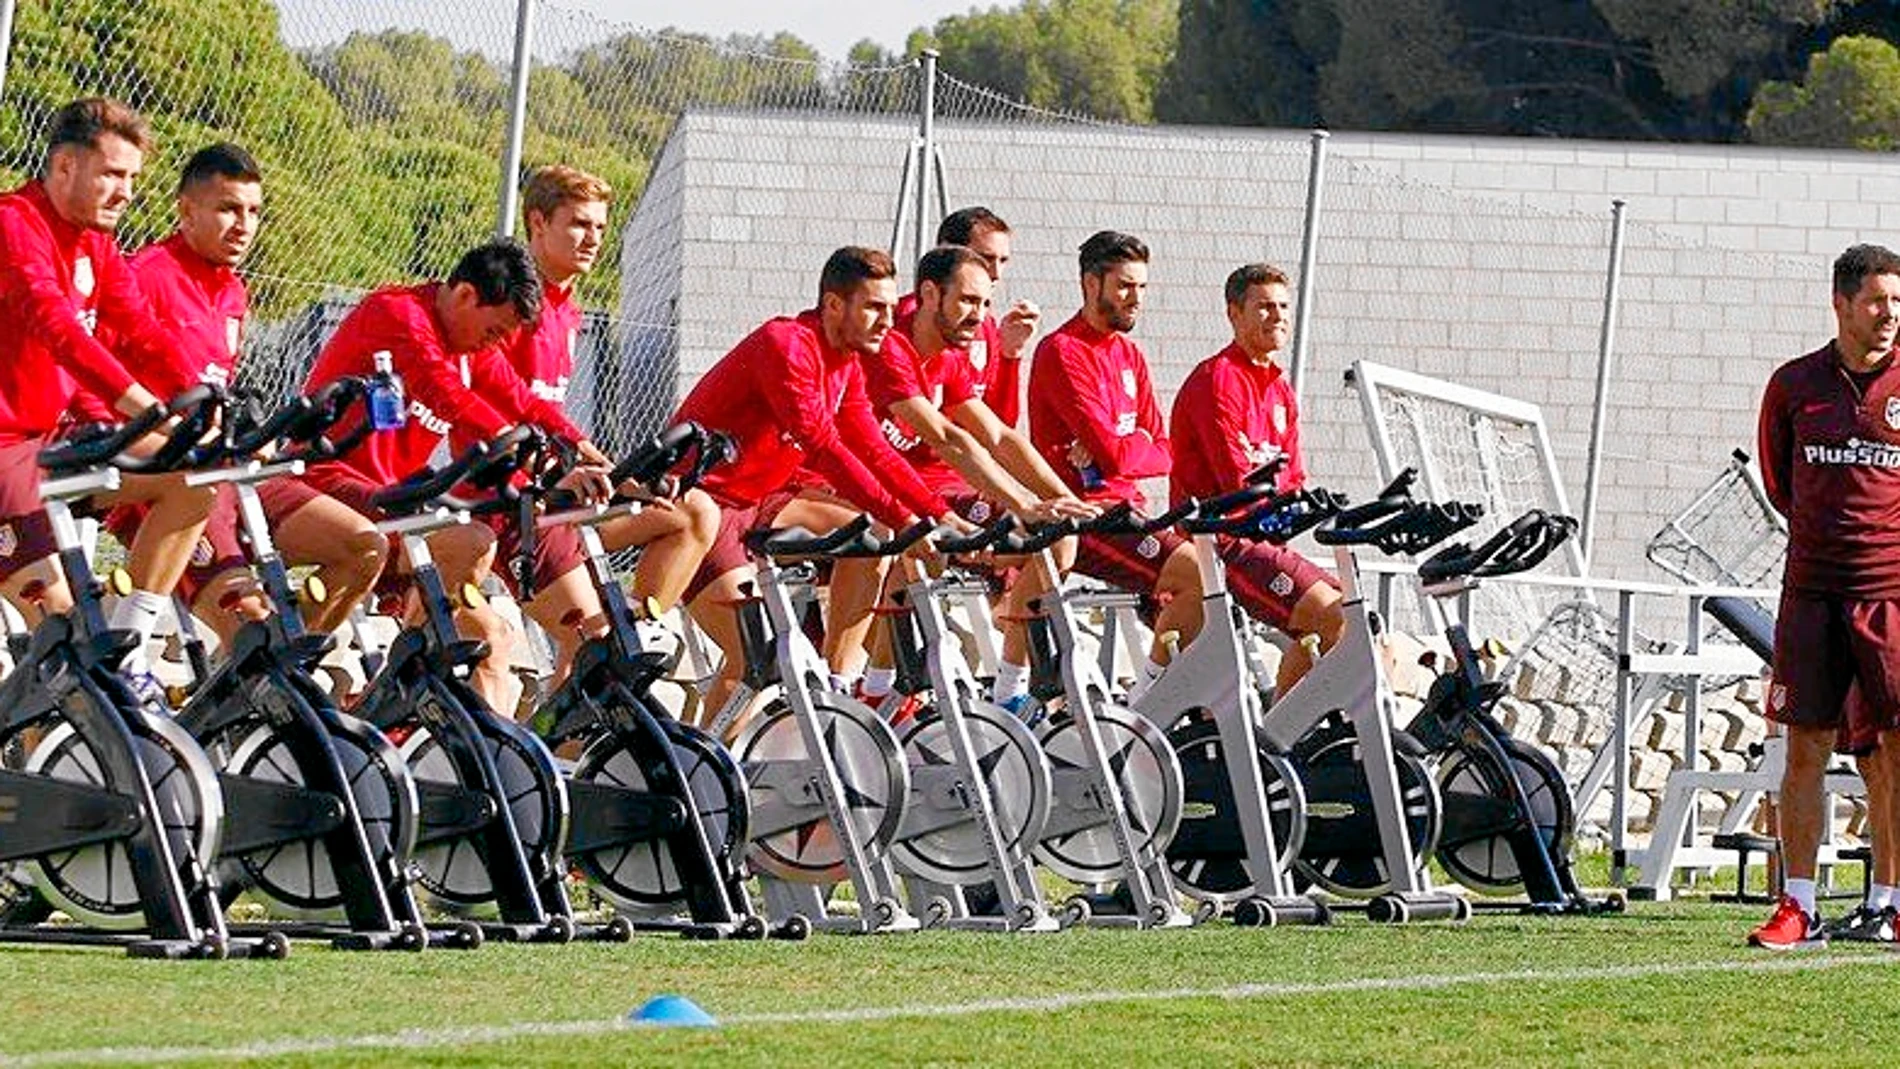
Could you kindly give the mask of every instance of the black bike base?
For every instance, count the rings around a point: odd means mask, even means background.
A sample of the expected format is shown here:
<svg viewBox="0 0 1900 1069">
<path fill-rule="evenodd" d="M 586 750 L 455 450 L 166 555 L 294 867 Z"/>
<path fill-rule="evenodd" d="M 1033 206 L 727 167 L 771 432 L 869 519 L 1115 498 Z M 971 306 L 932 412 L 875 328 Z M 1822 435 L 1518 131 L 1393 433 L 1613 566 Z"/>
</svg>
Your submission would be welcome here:
<svg viewBox="0 0 1900 1069">
<path fill-rule="evenodd" d="M 129 958 L 163 960 L 210 960 L 233 959 L 281 960 L 289 953 L 289 939 L 273 929 L 255 937 L 247 936 L 216 940 L 157 939 L 134 933 L 116 933 L 74 928 L 63 925 L 36 925 L 0 930 L 0 942 L 40 945 L 93 946 L 124 949 Z"/>
<path fill-rule="evenodd" d="M 428 948 L 455 949 L 476 949 L 485 942 L 482 926 L 471 922 L 457 922 L 425 926 L 407 925 L 388 931 L 368 931 L 352 929 L 339 924 L 315 922 L 280 922 L 267 926 L 292 939 L 328 942 L 333 949 L 344 951 L 390 951 L 419 952 Z M 263 928 L 257 925 L 232 925 L 231 931 L 248 935 L 258 934 Z"/>
<path fill-rule="evenodd" d="M 764 917 L 753 915 L 745 915 L 732 922 L 701 922 L 683 919 L 647 918 L 630 920 L 633 930 L 642 933 L 669 934 L 696 941 L 714 941 L 723 940 L 754 941 L 768 938 L 790 941 L 798 941 L 808 938 L 812 930 L 809 920 L 802 915 L 795 914 L 777 926 L 770 926 Z"/>
<path fill-rule="evenodd" d="M 1324 902 L 1312 897 L 1299 896 L 1279 898 L 1252 896 L 1235 902 L 1231 910 L 1232 921 L 1237 927 L 1262 928 L 1297 926 L 1328 927 L 1332 921 L 1332 909 Z"/>
</svg>

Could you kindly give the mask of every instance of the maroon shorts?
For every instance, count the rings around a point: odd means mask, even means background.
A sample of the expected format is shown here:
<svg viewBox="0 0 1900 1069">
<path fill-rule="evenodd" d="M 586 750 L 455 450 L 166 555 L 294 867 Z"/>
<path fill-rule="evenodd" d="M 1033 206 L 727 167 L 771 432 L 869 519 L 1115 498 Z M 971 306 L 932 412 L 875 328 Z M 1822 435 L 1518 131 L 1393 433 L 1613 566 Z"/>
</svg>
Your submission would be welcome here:
<svg viewBox="0 0 1900 1069">
<path fill-rule="evenodd" d="M 570 571 L 584 566 L 586 559 L 579 534 L 571 527 L 563 525 L 538 529 L 535 534 L 532 571 L 532 583 L 536 591 L 542 590 Z M 521 594 L 512 563 L 520 547 L 519 526 L 512 515 L 495 514 L 484 518 L 497 537 L 495 571 L 503 578 L 511 592 L 520 600 Z"/>
<path fill-rule="evenodd" d="M 38 437 L 0 447 L 0 582 L 7 580 L 23 568 L 56 552 L 56 545 L 40 492 L 43 473 L 37 462 L 38 453 L 48 444 L 49 438 Z"/>
<path fill-rule="evenodd" d="M 743 543 L 746 533 L 758 527 L 767 525 L 796 497 L 796 490 L 788 488 L 768 494 L 755 505 L 735 505 L 720 501 L 721 516 L 718 533 L 686 588 L 683 597 L 684 603 L 689 604 L 708 586 L 721 575 L 750 563 L 751 558 Z"/>
<path fill-rule="evenodd" d="M 267 519 L 274 529 L 286 519 L 325 494 L 300 477 L 282 476 L 258 484 L 257 489 L 261 506 Z"/>
<path fill-rule="evenodd" d="M 247 567 L 249 562 L 239 538 L 236 489 L 229 484 L 218 484 L 214 506 L 204 528 L 192 549 L 189 561 L 176 589 L 188 604 L 194 602 L 200 590 L 226 572 Z M 106 516 L 103 527 L 129 549 L 149 511 L 149 507 L 143 504 L 126 504 L 114 508 Z"/>
<path fill-rule="evenodd" d="M 1151 597 L 1166 562 L 1186 541 L 1173 529 L 1147 534 L 1084 534 L 1078 540 L 1075 570 L 1129 593 L 1140 595 L 1146 607 L 1152 608 Z"/>
<path fill-rule="evenodd" d="M 1776 622 L 1773 674 L 1765 715 L 1776 722 L 1803 727 L 1834 728 L 1838 732 L 1836 748 L 1845 753 L 1869 753 L 1878 743 L 1879 733 L 1900 727 L 1900 600 L 1862 600 L 1783 591 Z"/>
<path fill-rule="evenodd" d="M 1323 584 L 1337 589 L 1339 584 L 1335 578 L 1297 552 L 1283 545 L 1222 537 L 1219 541 L 1219 555 L 1226 566 L 1226 581 L 1237 602 L 1251 615 L 1283 631 L 1287 631 L 1291 614 L 1302 598 L 1315 587 Z"/>
</svg>

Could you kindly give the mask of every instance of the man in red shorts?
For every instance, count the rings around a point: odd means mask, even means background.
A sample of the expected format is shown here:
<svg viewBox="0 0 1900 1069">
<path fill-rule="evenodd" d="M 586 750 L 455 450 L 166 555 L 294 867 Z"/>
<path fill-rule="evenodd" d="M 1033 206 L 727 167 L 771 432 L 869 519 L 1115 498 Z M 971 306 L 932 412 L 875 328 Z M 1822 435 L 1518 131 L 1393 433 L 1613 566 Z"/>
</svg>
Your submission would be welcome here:
<svg viewBox="0 0 1900 1069">
<path fill-rule="evenodd" d="M 38 454 L 53 437 L 79 387 L 111 399 L 112 412 L 131 417 L 160 402 L 125 366 L 170 365 L 189 343 L 151 318 L 142 293 L 112 239 L 150 146 L 149 129 L 137 112 L 109 98 L 86 98 L 63 107 L 53 115 L 41 175 L 0 198 L 0 592 L 36 623 L 43 613 L 67 612 L 72 606 L 39 490 Z M 145 505 L 150 512 L 128 549 L 133 591 L 114 608 L 109 624 L 149 639 L 197 543 L 215 497 L 211 490 L 186 486 L 183 475 L 125 475 L 120 490 L 94 497 L 95 506 Z M 121 666 L 142 699 L 162 704 L 162 690 L 149 673 L 143 640 Z M 117 346 L 109 350 L 94 335 L 100 325 L 112 326 Z"/>
<path fill-rule="evenodd" d="M 532 328 L 521 330 L 503 346 L 470 356 L 471 386 L 509 420 L 534 424 L 575 444 L 586 466 L 603 474 L 611 463 L 562 410 L 573 369 L 573 345 L 581 326 L 581 311 L 572 294 L 575 282 L 594 265 L 604 240 L 612 189 L 603 179 L 571 167 L 556 165 L 538 169 L 529 178 L 522 196 L 527 245 L 542 283 L 542 313 Z M 632 587 L 637 600 L 653 599 L 665 609 L 675 605 L 717 531 L 719 509 L 704 492 L 695 489 L 674 502 L 661 502 L 600 527 L 603 544 L 611 551 L 644 546 Z M 522 606 L 556 645 L 555 680 L 563 679 L 581 642 L 605 628 L 604 613 L 587 572 L 580 538 L 572 529 L 548 528 L 536 533 L 531 594 Z M 518 597 L 524 593 L 511 564 L 521 542 L 512 516 L 495 518 L 503 575 Z M 459 447 L 470 435 L 452 434 Z"/>
<path fill-rule="evenodd" d="M 918 264 L 916 291 L 899 303 L 899 314 L 879 353 L 863 360 L 869 396 L 885 436 L 933 490 L 943 494 L 960 516 L 978 525 L 993 521 L 995 509 L 1007 510 L 1030 522 L 1093 515 L 1097 510 L 1076 498 L 1027 440 L 992 412 L 977 387 L 979 378 L 966 353 L 978 343 L 993 283 L 984 259 L 968 247 L 941 246 L 928 252 Z M 1029 599 L 1042 592 L 1040 583 L 1019 573 L 1003 606 L 1004 671 L 1027 661 L 1027 644 L 1021 619 Z M 893 675 L 886 645 L 878 638 L 862 690 L 868 700 L 890 693 Z M 1026 690 L 1026 672 L 997 683 L 1003 700 Z M 1073 544 L 1066 540 L 1059 545 L 1064 568 L 1073 560 Z M 839 562 L 838 569 L 860 562 Z"/>
<path fill-rule="evenodd" d="M 1172 467 L 1169 447 L 1144 355 L 1128 334 L 1136 324 L 1147 285 L 1149 250 L 1138 238 L 1113 230 L 1093 234 L 1079 249 L 1082 309 L 1040 342 L 1031 369 L 1028 390 L 1030 439 L 1045 461 L 1086 501 L 1104 505 L 1127 501 L 1140 509 L 1146 504 L 1137 480 L 1167 475 Z M 1137 691 L 1159 676 L 1170 656 L 1160 637 L 1173 631 L 1184 645 L 1196 637 L 1202 624 L 1199 567 L 1193 544 L 1170 529 L 1147 535 L 1087 535 L 1079 540 L 1076 569 L 1127 591 L 1152 595 L 1158 606 L 1154 639 Z"/>
<path fill-rule="evenodd" d="M 527 250 L 505 238 L 480 245 L 464 255 L 446 281 L 380 289 L 365 298 L 340 324 L 307 377 L 307 393 L 342 377 L 371 375 L 377 354 L 386 352 L 406 391 L 408 421 L 398 430 L 375 433 L 345 457 L 315 465 L 306 475 L 305 485 L 369 517 L 379 516 L 371 496 L 424 467 L 451 429 L 461 427 L 480 440 L 491 439 L 515 425 L 466 384 L 463 362 L 536 320 L 541 310 L 542 288 Z M 490 606 L 462 605 L 456 617 L 463 634 L 488 642 L 491 654 L 472 675 L 477 690 L 496 712 L 512 715 L 518 688 L 509 674 L 513 635 Z M 495 535 L 486 525 L 468 524 L 435 532 L 429 538 L 429 548 L 447 589 L 453 592 L 488 576 L 494 559 Z"/>
<path fill-rule="evenodd" d="M 178 222 L 173 234 L 133 255 L 129 263 L 155 319 L 194 343 L 175 351 L 173 364 L 148 363 L 140 368 L 149 386 L 162 396 L 173 396 L 202 383 L 223 388 L 232 383 L 248 316 L 248 292 L 235 270 L 256 237 L 263 202 L 262 177 L 257 163 L 240 145 L 221 143 L 202 148 L 188 160 L 182 172 L 176 202 Z M 333 501 L 326 508 L 314 507 L 274 518 L 274 537 L 286 559 L 317 564 L 331 598 L 310 608 L 313 626 L 334 627 L 375 580 L 385 559 L 384 541 L 367 520 Z M 235 491 L 222 486 L 205 530 L 197 542 L 179 588 L 193 611 L 228 644 L 240 624 L 269 612 L 239 542 Z M 130 541 L 143 519 L 144 509 L 120 508 L 108 517 L 108 528 L 122 541 Z M 109 401 L 83 390 L 73 406 L 82 419 L 110 420 Z M 266 503 L 282 500 L 284 490 L 266 485 L 259 490 Z M 110 323 L 101 323 L 100 337 L 110 348 L 117 342 Z"/>
<path fill-rule="evenodd" d="M 1300 488 L 1306 479 L 1299 443 L 1299 414 L 1294 393 L 1278 362 L 1290 332 L 1291 292 L 1286 274 L 1273 266 L 1255 263 L 1234 270 L 1224 287 L 1225 306 L 1234 339 L 1228 346 L 1199 364 L 1182 384 L 1171 410 L 1173 459 L 1169 496 L 1177 504 L 1190 498 L 1208 499 L 1241 487 L 1246 475 L 1270 461 L 1282 460 L 1276 487 L 1283 492 Z M 1317 634 L 1323 650 L 1336 643 L 1343 626 L 1340 592 L 1330 577 L 1289 547 L 1224 538 L 1219 545 L 1235 598 L 1257 616 L 1294 638 Z M 1281 659 L 1276 684 L 1282 694 L 1311 667 L 1304 645 L 1294 644 Z"/>
<path fill-rule="evenodd" d="M 1000 320 L 985 311 L 978 334 L 963 349 L 976 374 L 975 392 L 1006 427 L 1017 427 L 1021 411 L 1021 367 L 1023 352 L 1040 323 L 1040 311 L 1033 302 L 1018 298 Z M 1002 218 L 986 207 L 974 206 L 955 211 L 942 220 L 936 238 L 938 246 L 964 246 L 980 257 L 993 284 L 999 282 L 1011 257 L 1012 230 Z"/>
<path fill-rule="evenodd" d="M 734 690 L 742 667 L 734 603 L 754 573 L 741 540 L 748 530 L 764 525 L 801 526 L 816 532 L 832 529 L 855 515 L 849 507 L 794 496 L 789 486 L 802 463 L 825 480 L 842 499 L 896 530 L 924 517 L 944 519 L 955 514 L 886 442 L 871 411 L 860 360 L 878 352 L 892 326 L 897 299 L 894 264 L 879 250 L 849 246 L 834 251 L 821 271 L 819 305 L 793 318 L 775 318 L 758 328 L 704 374 L 677 411 L 673 422 L 689 420 L 733 436 L 738 459 L 711 472 L 703 486 L 723 510 L 717 537 L 685 591 L 690 614 L 724 654 L 724 662 L 701 707 L 708 722 Z M 832 589 L 832 615 L 866 612 L 877 594 L 875 586 L 853 594 L 862 604 L 840 606 L 840 591 Z"/>
<path fill-rule="evenodd" d="M 1763 396 L 1759 428 L 1759 454 L 1768 498 L 1791 526 L 1766 716 L 1785 727 L 1786 759 L 1778 802 L 1785 889 L 1772 918 L 1749 935 L 1750 944 L 1775 950 L 1822 945 L 1829 936 L 1856 941 L 1895 942 L 1895 886 L 1900 883 L 1900 734 L 1900 483 L 1900 364 L 1893 351 L 1900 328 L 1900 255 L 1879 246 L 1855 245 L 1833 263 L 1833 305 L 1838 331 L 1830 344 L 1777 368 Z M 1867 901 L 1824 933 L 1816 908 L 1814 875 L 1824 819 L 1823 777 L 1831 748 L 1854 754 L 1866 784 L 1873 843 L 1873 886 Z"/>
</svg>

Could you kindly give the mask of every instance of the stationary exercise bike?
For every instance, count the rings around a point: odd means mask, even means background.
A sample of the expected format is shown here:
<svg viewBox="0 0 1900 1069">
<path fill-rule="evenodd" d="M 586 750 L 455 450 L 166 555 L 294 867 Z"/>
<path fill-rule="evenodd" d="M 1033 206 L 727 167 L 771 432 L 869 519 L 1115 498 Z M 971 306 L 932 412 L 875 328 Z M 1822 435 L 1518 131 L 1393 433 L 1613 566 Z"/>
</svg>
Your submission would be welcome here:
<svg viewBox="0 0 1900 1069">
<path fill-rule="evenodd" d="M 998 552 L 1033 556 L 1031 567 L 1039 567 L 1049 590 L 1032 601 L 1028 627 L 1032 696 L 1046 707 L 1059 699 L 1060 707 L 1044 721 L 1038 736 L 1051 765 L 1054 791 L 1049 816 L 1034 855 L 1055 873 L 1099 892 L 1114 887 L 1114 894 L 1079 894 L 1065 901 L 1059 915 L 1064 925 L 1170 928 L 1190 925 L 1194 920 L 1180 909 L 1164 852 L 1181 822 L 1185 798 L 1180 764 L 1163 731 L 1145 717 L 1112 700 L 1110 687 L 1099 665 L 1082 654 L 1075 592 L 1064 588 L 1051 548 L 1061 538 L 1080 533 L 1150 533 L 1172 525 L 1188 513 L 1184 508 L 1144 521 L 1124 502 L 1087 521 L 1054 523 L 1021 540 L 1005 540 Z"/>
<path fill-rule="evenodd" d="M 227 413 L 228 456 L 243 463 L 203 474 L 201 482 L 233 485 L 246 544 L 272 615 L 240 627 L 221 666 L 202 677 L 176 718 L 216 760 L 228 810 L 221 852 L 226 897 L 248 889 L 270 901 L 274 910 L 315 923 L 277 926 L 289 934 L 330 939 L 338 949 L 420 949 L 430 944 L 470 948 L 481 943 L 482 931 L 468 922 L 430 932 L 415 901 L 407 868 L 420 820 L 415 783 L 396 749 L 381 732 L 338 709 L 312 674 L 334 640 L 304 631 L 298 595 L 272 540 L 256 487 L 267 478 L 300 474 L 306 461 L 339 456 L 367 436 L 369 421 L 336 443 L 323 436 L 372 388 L 365 380 L 345 379 L 328 385 L 313 397 L 297 399 L 266 418 L 239 406 Z M 243 459 L 276 442 L 286 446 L 270 464 Z"/>
<path fill-rule="evenodd" d="M 70 613 L 45 617 L 0 689 L 0 749 L 36 730 L 44 733 L 18 767 L 0 768 L 0 862 L 21 862 L 40 899 L 24 895 L 14 901 L 0 940 L 120 945 L 133 956 L 169 958 L 284 957 L 289 941 L 274 930 L 254 938 L 233 936 L 226 927 L 212 863 L 223 827 L 223 799 L 213 765 L 186 730 L 142 705 L 115 672 L 139 640 L 133 633 L 108 630 L 102 606 L 106 585 L 92 572 L 73 513 L 73 502 L 120 486 L 120 470 L 157 473 L 189 463 L 198 439 L 209 432 L 216 412 L 199 397 L 186 396 L 166 443 L 149 458 L 134 458 L 126 452 L 175 411 L 159 404 L 122 427 L 90 429 L 41 452 L 42 494 L 74 605 Z M 85 927 L 37 924 L 51 906 L 63 910 Z M 122 572 L 116 573 L 117 590 L 130 593 Z"/>
<path fill-rule="evenodd" d="M 910 770 L 911 799 L 891 847 L 892 862 L 907 879 L 915 911 L 932 927 L 1033 932 L 1057 930 L 1036 881 L 1031 850 L 1042 837 L 1053 797 L 1053 775 L 1038 739 L 1016 716 L 985 700 L 951 630 L 945 604 L 963 584 L 953 575 L 933 579 L 912 557 L 899 558 L 907 583 L 892 596 L 902 610 L 890 616 L 897 694 L 928 696 L 928 702 L 896 730 Z M 935 548 L 947 557 L 979 552 L 1006 537 L 1015 524 L 1009 516 L 968 536 L 938 538 Z M 965 891 L 978 886 L 995 909 L 973 910 Z"/>
<path fill-rule="evenodd" d="M 716 737 L 726 737 L 743 711 L 764 691 L 778 691 L 742 729 L 732 748 L 750 785 L 752 825 L 747 859 L 759 879 L 768 916 L 781 925 L 801 918 L 823 928 L 882 933 L 918 930 L 921 922 L 906 909 L 890 849 L 911 797 L 909 769 L 892 728 L 864 703 L 829 689 L 826 663 L 803 631 L 793 603 L 788 561 L 824 555 L 851 544 L 870 549 L 881 544 L 870 533 L 870 518 L 862 516 L 825 535 L 815 536 L 801 528 L 763 529 L 747 534 L 746 545 L 760 565 L 756 582 L 736 606 L 746 666 L 741 683 L 709 728 Z M 830 913 L 828 888 L 845 880 L 851 883 L 859 909 L 857 917 Z M 906 534 L 913 541 L 930 533 L 926 524 Z"/>
<path fill-rule="evenodd" d="M 489 709 L 467 680 L 472 667 L 487 655 L 485 643 L 461 639 L 453 623 L 454 607 L 427 546 L 426 534 L 465 521 L 476 504 L 450 494 L 461 482 L 505 497 L 533 429 L 518 427 L 490 443 L 475 444 L 442 469 L 428 470 L 375 494 L 372 501 L 387 517 L 377 530 L 400 535 L 422 610 L 422 622 L 399 633 L 355 712 L 384 732 L 400 727 L 410 732 L 401 752 L 417 783 L 421 818 L 415 854 L 421 888 L 453 909 L 468 911 L 493 903 L 500 920 L 480 922 L 487 937 L 513 941 L 565 942 L 578 936 L 622 942 L 633 934 L 631 924 L 620 916 L 601 926 L 578 926 L 567 894 L 561 852 L 570 813 L 566 785 L 547 746 L 529 730 Z M 468 603 L 482 596 L 472 587 L 461 592 Z"/>
<path fill-rule="evenodd" d="M 607 623 L 606 632 L 581 644 L 567 679 L 536 711 L 550 747 L 572 741 L 585 744 L 566 779 L 572 815 L 564 855 L 637 928 L 671 929 L 698 938 L 760 938 L 768 934 L 765 920 L 755 913 L 743 885 L 742 856 L 749 828 L 748 787 L 732 755 L 712 736 L 663 713 L 649 697 L 649 688 L 669 667 L 667 655 L 644 648 L 635 612 L 611 567 L 597 527 L 641 508 L 640 498 L 589 506 L 550 486 L 575 459 L 565 455 L 541 470 L 521 491 L 515 519 L 523 531 L 514 567 L 524 595 L 531 592 L 534 530 L 564 523 L 578 530 Z M 708 469 L 730 457 L 729 440 L 684 422 L 639 448 L 612 471 L 610 481 L 618 488 L 637 482 L 646 494 L 685 494 Z M 773 933 L 785 938 L 801 938 L 810 931 L 800 917 Z M 685 466 L 676 485 L 665 487 L 669 472 Z M 555 511 L 536 516 L 537 503 Z"/>
<path fill-rule="evenodd" d="M 1510 736 L 1491 711 L 1506 691 L 1503 682 L 1487 681 L 1464 624 L 1454 621 L 1444 631 L 1452 653 L 1452 667 L 1437 679 L 1408 730 L 1436 763 L 1445 816 L 1435 855 L 1448 874 L 1466 886 L 1488 895 L 1526 895 L 1528 911 L 1543 913 L 1590 913 L 1622 910 L 1622 898 L 1593 901 L 1577 883 L 1568 858 L 1576 823 L 1575 806 L 1564 774 L 1542 752 Z M 1418 573 L 1427 593 L 1440 597 L 1457 597 L 1485 577 L 1508 575 L 1532 569 L 1578 529 L 1574 518 L 1532 510 L 1498 531 L 1475 549 L 1460 542 L 1421 562 Z"/>
<path fill-rule="evenodd" d="M 1181 525 L 1194 539 L 1203 583 L 1203 627 L 1194 642 L 1171 658 L 1169 669 L 1132 704 L 1134 709 L 1156 723 L 1169 725 L 1168 739 L 1180 760 L 1187 796 L 1182 826 L 1167 847 L 1170 870 L 1182 892 L 1217 909 L 1230 911 L 1238 925 L 1328 924 L 1331 912 L 1316 898 L 1294 894 L 1288 869 L 1305 842 L 1308 815 L 1304 784 L 1292 759 L 1270 746 L 1255 733 L 1263 702 L 1247 656 L 1243 617 L 1228 588 L 1218 539 L 1269 536 L 1283 543 L 1337 514 L 1345 500 L 1320 490 L 1275 494 L 1271 469 L 1262 469 L 1242 489 L 1199 503 Z"/>
</svg>

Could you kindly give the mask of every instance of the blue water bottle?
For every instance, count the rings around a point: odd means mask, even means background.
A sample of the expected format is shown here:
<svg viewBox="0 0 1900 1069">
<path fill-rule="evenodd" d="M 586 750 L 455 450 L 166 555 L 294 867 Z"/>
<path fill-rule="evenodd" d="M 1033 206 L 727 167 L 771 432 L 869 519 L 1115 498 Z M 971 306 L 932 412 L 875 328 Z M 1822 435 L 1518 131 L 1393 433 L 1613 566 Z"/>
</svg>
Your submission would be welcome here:
<svg viewBox="0 0 1900 1069">
<path fill-rule="evenodd" d="M 401 379 L 393 370 L 392 354 L 387 351 L 378 351 L 373 355 L 374 373 L 370 381 L 368 402 L 370 423 L 375 431 L 386 431 L 399 429 L 406 424 L 406 400 Z"/>
</svg>

